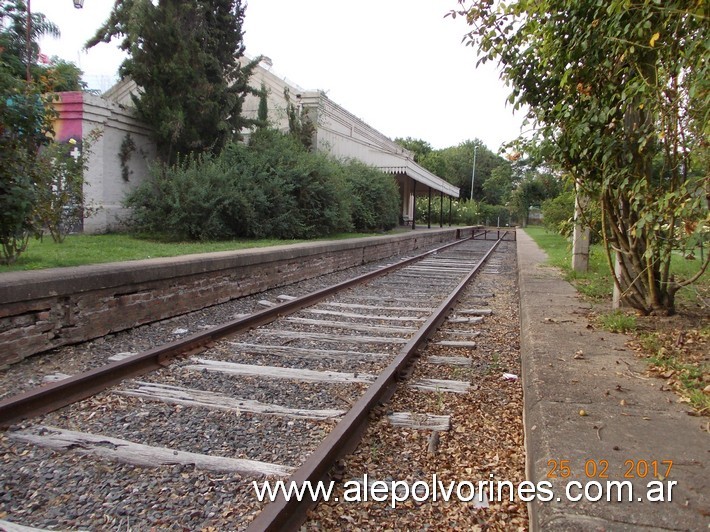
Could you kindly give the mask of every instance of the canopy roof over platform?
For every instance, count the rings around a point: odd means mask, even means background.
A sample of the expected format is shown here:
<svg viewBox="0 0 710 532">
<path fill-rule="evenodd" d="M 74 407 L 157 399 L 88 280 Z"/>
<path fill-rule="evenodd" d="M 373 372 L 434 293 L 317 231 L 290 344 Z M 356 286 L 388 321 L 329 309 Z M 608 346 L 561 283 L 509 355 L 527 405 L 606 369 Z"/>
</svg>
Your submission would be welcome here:
<svg viewBox="0 0 710 532">
<path fill-rule="evenodd" d="M 386 173 L 394 175 L 399 180 L 404 177 L 408 177 L 412 179 L 418 184 L 424 185 L 421 187 L 417 186 L 416 193 L 422 195 L 427 193 L 429 188 L 436 191 L 452 197 L 458 198 L 460 193 L 460 189 L 448 182 L 440 178 L 426 169 L 410 160 L 406 160 L 404 165 L 396 166 L 381 166 L 377 168 Z"/>
</svg>

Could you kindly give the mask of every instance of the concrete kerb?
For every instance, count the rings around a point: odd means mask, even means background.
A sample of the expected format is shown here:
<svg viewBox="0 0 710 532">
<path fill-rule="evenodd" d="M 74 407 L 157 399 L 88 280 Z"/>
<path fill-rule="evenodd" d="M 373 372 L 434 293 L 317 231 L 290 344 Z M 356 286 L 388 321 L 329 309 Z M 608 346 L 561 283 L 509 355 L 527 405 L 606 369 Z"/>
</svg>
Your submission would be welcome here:
<svg viewBox="0 0 710 532">
<path fill-rule="evenodd" d="M 702 430 L 708 419 L 691 416 L 673 393 L 661 390 L 662 381 L 644 376 L 645 364 L 626 348 L 627 336 L 589 328 L 588 314 L 591 306 L 581 301 L 573 287 L 562 279 L 557 269 L 544 265 L 546 256 L 525 232 L 519 231 L 517 241 L 520 297 L 522 374 L 524 390 L 524 418 L 528 479 L 534 483 L 550 482 L 554 496 L 548 502 L 536 499 L 529 503 L 531 530 L 710 530 L 710 435 Z M 652 488 L 662 488 L 666 500 L 670 489 L 671 502 L 650 502 Z M 598 496 L 598 488 L 604 490 L 602 499 L 595 502 L 584 499 L 584 488 L 589 487 L 591 500 Z M 619 482 L 622 486 L 622 502 L 616 502 Z M 567 497 L 567 486 L 572 497 L 583 497 L 574 502 Z M 665 476 L 669 460 L 673 461 L 671 473 Z M 608 487 L 612 500 L 606 501 Z"/>
</svg>

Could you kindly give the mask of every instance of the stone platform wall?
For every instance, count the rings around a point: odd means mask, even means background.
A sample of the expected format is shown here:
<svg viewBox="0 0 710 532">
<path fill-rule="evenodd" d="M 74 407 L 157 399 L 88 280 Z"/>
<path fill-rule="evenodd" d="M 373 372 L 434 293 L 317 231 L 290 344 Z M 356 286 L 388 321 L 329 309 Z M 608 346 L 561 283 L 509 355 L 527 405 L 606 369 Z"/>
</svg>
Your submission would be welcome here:
<svg viewBox="0 0 710 532">
<path fill-rule="evenodd" d="M 31 355 L 61 346 L 80 342 L 154 321 L 167 318 L 320 275 L 471 235 L 472 228 L 413 231 L 397 235 L 291 245 L 257 249 L 46 270 L 0 274 L 0 367 L 17 362 Z"/>
</svg>

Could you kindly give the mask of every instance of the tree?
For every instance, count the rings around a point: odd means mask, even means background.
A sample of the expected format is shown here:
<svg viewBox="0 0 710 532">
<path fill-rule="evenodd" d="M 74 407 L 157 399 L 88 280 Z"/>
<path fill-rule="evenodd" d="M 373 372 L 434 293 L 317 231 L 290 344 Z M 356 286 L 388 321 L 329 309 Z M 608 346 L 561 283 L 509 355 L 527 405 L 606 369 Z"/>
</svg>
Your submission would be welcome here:
<svg viewBox="0 0 710 532">
<path fill-rule="evenodd" d="M 34 215 L 38 192 L 36 183 L 39 179 L 39 170 L 36 159 L 41 147 L 49 143 L 51 128 L 51 115 L 48 104 L 39 92 L 35 84 L 21 81 L 4 62 L 0 62 L 0 92 L 3 96 L 0 100 L 0 245 L 2 249 L 1 263 L 12 263 L 26 249 L 30 236 L 39 234 L 39 226 Z"/>
<path fill-rule="evenodd" d="M 75 159 L 68 154 L 67 147 L 51 142 L 52 122 L 57 115 L 51 103 L 52 96 L 45 93 L 60 90 L 76 90 L 82 87 L 80 80 L 81 71 L 72 63 L 55 59 L 48 65 L 38 65 L 39 49 L 36 40 L 43 34 L 59 36 L 58 28 L 40 13 L 32 13 L 28 44 L 27 39 L 27 5 L 19 0 L 0 4 L 0 124 L 0 245 L 2 249 L 0 263 L 13 263 L 26 248 L 31 236 L 39 237 L 45 229 L 56 239 L 61 240 L 67 228 L 68 216 L 76 222 L 83 213 L 82 196 L 83 174 L 85 155 Z M 28 69 L 32 75 L 26 79 Z"/>
<path fill-rule="evenodd" d="M 89 216 L 96 211 L 85 205 L 83 190 L 85 185 L 84 171 L 88 169 L 88 162 L 92 146 L 100 136 L 99 130 L 95 130 L 82 140 L 81 149 L 78 154 L 72 152 L 77 143 L 73 138 L 66 144 L 52 142 L 40 149 L 35 159 L 35 195 L 34 218 L 36 223 L 43 232 L 48 232 L 56 243 L 64 242 L 66 235 L 80 227 L 85 216 Z"/>
<path fill-rule="evenodd" d="M 288 120 L 289 134 L 299 141 L 306 150 L 311 150 L 316 132 L 316 126 L 313 122 L 307 110 L 299 104 L 295 105 L 291 102 L 289 90 L 287 86 L 284 90 L 284 98 L 286 102 L 286 112 Z M 299 94 L 296 98 L 300 98 Z"/>
<path fill-rule="evenodd" d="M 519 218 L 524 228 L 528 225 L 530 210 L 532 206 L 541 204 L 545 198 L 544 186 L 538 176 L 534 176 L 525 179 L 517 184 L 511 195 L 511 206 L 513 210 Z"/>
<path fill-rule="evenodd" d="M 508 200 L 513 188 L 513 172 L 510 164 L 506 162 L 493 168 L 488 179 L 485 180 L 482 186 L 486 202 L 493 205 L 503 205 Z"/>
<path fill-rule="evenodd" d="M 259 103 L 257 115 L 257 127 L 261 128 L 268 127 L 269 123 L 268 116 L 268 90 L 264 82 L 262 82 L 259 93 Z"/>
<path fill-rule="evenodd" d="M 446 148 L 442 150 L 434 150 L 421 157 L 419 164 L 449 182 L 461 188 L 461 198 L 470 198 L 473 168 L 474 148 L 478 146 L 476 157 L 476 170 L 473 195 L 474 199 L 480 199 L 484 196 L 483 185 L 490 175 L 493 169 L 500 165 L 506 163 L 504 159 L 490 151 L 479 139 L 464 141 L 457 146 Z"/>
<path fill-rule="evenodd" d="M 602 206 L 603 235 L 611 269 L 616 255 L 619 265 L 614 277 L 625 303 L 642 312 L 673 313 L 676 290 L 696 280 L 708 267 L 707 259 L 695 276 L 680 280 L 670 274 L 671 251 L 708 228 L 707 183 L 709 161 L 707 135 L 710 75 L 708 61 L 707 13 L 703 0 L 678 0 L 634 2 L 619 0 L 600 2 L 569 0 L 520 0 L 504 3 L 458 0 L 463 8 L 451 15 L 465 15 L 472 27 L 467 43 L 478 48 L 482 62 L 496 60 L 513 91 L 510 97 L 516 108 L 527 106 L 529 119 L 537 128 L 535 144 L 546 147 L 549 164 L 571 175 L 587 195 Z"/>
<path fill-rule="evenodd" d="M 60 32 L 57 26 L 40 13 L 31 13 L 30 21 L 29 44 L 27 30 L 27 5 L 24 0 L 4 1 L 0 7 L 0 55 L 7 69 L 17 78 L 25 79 L 28 63 L 30 68 L 36 65 L 39 54 L 39 46 L 37 41 L 44 35 L 59 37 Z"/>
<path fill-rule="evenodd" d="M 421 139 L 415 139 L 411 137 L 404 138 L 395 138 L 395 142 L 404 148 L 414 153 L 414 162 L 420 163 L 424 157 L 425 157 L 433 151 L 432 146 L 427 142 Z"/>
<path fill-rule="evenodd" d="M 38 83 L 41 84 L 43 92 L 83 91 L 87 89 L 87 84 L 80 79 L 83 73 L 73 62 L 66 61 L 54 56 L 46 66 L 38 66 L 36 69 Z"/>
<path fill-rule="evenodd" d="M 74 63 L 55 58 L 47 63 L 47 59 L 41 56 L 38 41 L 43 36 L 60 37 L 59 28 L 41 13 L 32 12 L 30 22 L 30 40 L 28 48 L 27 35 L 27 4 L 22 0 L 13 0 L 0 3 L 0 56 L 5 72 L 14 77 L 26 81 L 29 60 L 30 81 L 37 83 L 41 92 L 55 92 L 73 90 L 83 90 L 86 86 L 81 80 L 82 72 Z"/>
<path fill-rule="evenodd" d="M 206 0 L 200 1 L 160 0 L 156 5 L 150 0 L 116 1 L 109 18 L 86 45 L 91 47 L 101 42 L 109 42 L 115 37 L 124 36 L 120 47 L 130 55 L 120 67 L 121 76 L 130 76 L 142 89 L 141 94 L 134 97 L 136 108 L 143 120 L 153 125 L 155 140 L 162 158 L 169 163 L 176 162 L 180 154 L 220 152 L 231 138 L 241 138 L 241 130 L 256 123 L 242 116 L 242 106 L 247 93 L 259 93 L 248 86 L 248 80 L 259 59 L 242 66 L 244 51 L 242 27 L 245 9 L 240 0 Z"/>
</svg>

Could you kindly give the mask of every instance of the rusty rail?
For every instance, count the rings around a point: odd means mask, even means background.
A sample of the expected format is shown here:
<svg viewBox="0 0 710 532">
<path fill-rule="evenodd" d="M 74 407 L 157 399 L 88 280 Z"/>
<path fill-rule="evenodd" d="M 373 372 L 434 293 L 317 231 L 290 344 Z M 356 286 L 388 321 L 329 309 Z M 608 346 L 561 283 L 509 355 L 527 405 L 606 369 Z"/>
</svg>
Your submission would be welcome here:
<svg viewBox="0 0 710 532">
<path fill-rule="evenodd" d="M 516 230 L 504 229 L 502 230 L 499 228 L 495 230 L 487 229 L 473 229 L 472 239 L 477 240 L 491 240 L 512 241 L 516 241 Z M 489 238 L 489 234 L 493 235 Z"/>
<path fill-rule="evenodd" d="M 402 349 L 390 364 L 347 413 L 303 464 L 286 482 L 294 482 L 301 487 L 307 481 L 313 484 L 325 479 L 329 471 L 338 459 L 356 445 L 356 441 L 362 430 L 371 409 L 378 404 L 388 399 L 394 392 L 400 372 L 408 365 L 418 348 L 439 326 L 454 307 L 461 293 L 504 238 L 499 238 L 491 248 Z M 252 532 L 286 530 L 296 530 L 305 520 L 307 511 L 318 502 L 308 498 L 299 501 L 294 498 L 287 500 L 280 491 L 277 499 L 267 504 L 257 517 L 252 521 L 247 530 Z"/>
<path fill-rule="evenodd" d="M 219 339 L 269 323 L 282 316 L 290 314 L 315 303 L 339 291 L 388 273 L 435 253 L 456 245 L 473 237 L 473 231 L 471 237 L 454 241 L 429 251 L 307 295 L 229 322 L 204 332 L 197 333 L 184 338 L 54 383 L 38 387 L 0 401 L 0 428 L 6 428 L 13 423 L 53 411 L 96 394 L 128 378 L 138 376 L 158 369 L 169 364 L 172 359 L 185 354 L 192 354 L 204 350 Z"/>
</svg>

